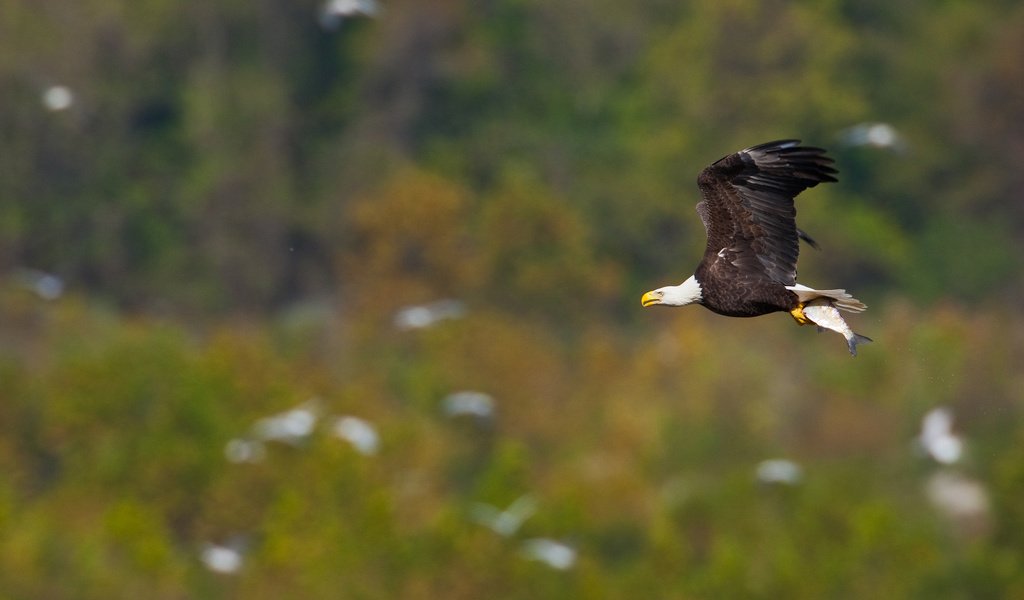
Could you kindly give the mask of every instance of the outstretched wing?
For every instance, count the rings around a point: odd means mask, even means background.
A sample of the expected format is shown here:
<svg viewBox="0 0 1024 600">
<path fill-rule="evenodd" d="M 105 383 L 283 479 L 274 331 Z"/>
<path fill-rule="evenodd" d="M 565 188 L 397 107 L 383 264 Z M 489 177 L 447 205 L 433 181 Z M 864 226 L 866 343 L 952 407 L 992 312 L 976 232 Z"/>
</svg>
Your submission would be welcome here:
<svg viewBox="0 0 1024 600">
<path fill-rule="evenodd" d="M 735 275 L 744 278 L 768 279 L 784 285 L 794 285 L 796 278 L 796 267 L 799 250 L 800 231 L 796 227 L 794 197 L 804 190 L 823 182 L 835 182 L 833 160 L 826 156 L 824 149 L 799 146 L 799 140 L 782 140 L 758 145 L 722 158 L 702 171 L 697 180 L 704 199 L 696 206 L 708 236 L 704 259 L 710 268 L 723 261 Z"/>
</svg>

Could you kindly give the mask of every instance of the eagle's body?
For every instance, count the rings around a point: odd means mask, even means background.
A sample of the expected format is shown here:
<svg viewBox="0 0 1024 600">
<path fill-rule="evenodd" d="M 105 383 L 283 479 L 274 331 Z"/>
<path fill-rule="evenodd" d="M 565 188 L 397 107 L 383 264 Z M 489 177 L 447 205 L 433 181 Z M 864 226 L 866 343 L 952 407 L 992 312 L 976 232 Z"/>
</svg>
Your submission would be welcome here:
<svg viewBox="0 0 1024 600">
<path fill-rule="evenodd" d="M 752 281 L 748 285 L 736 288 L 702 284 L 702 295 L 701 304 L 713 312 L 729 317 L 753 317 L 775 312 L 784 311 L 788 312 L 797 308 L 800 302 L 794 293 L 773 282 Z M 724 275 L 714 273 L 724 269 L 715 269 L 714 266 L 723 264 L 717 261 L 711 265 L 704 263 L 699 264 L 693 276 L 699 282 L 707 282 Z"/>
<path fill-rule="evenodd" d="M 816 322 L 819 326 L 839 331 L 833 319 L 814 321 L 802 311 L 806 305 L 826 305 L 857 313 L 867 307 L 842 290 L 815 290 L 796 283 L 800 239 L 815 243 L 796 227 L 794 197 L 804 190 L 824 182 L 836 182 L 832 161 L 820 148 L 802 147 L 797 140 L 784 140 L 754 146 L 718 160 L 700 173 L 697 182 L 703 198 L 696 208 L 707 232 L 707 242 L 703 258 L 692 276 L 681 285 L 664 287 L 644 294 L 643 306 L 656 304 L 679 305 L 698 303 L 719 314 L 735 317 L 752 317 L 780 311 L 788 312 L 801 324 Z M 847 338 L 851 353 L 856 354 L 856 344 L 869 339 L 852 333 Z"/>
</svg>

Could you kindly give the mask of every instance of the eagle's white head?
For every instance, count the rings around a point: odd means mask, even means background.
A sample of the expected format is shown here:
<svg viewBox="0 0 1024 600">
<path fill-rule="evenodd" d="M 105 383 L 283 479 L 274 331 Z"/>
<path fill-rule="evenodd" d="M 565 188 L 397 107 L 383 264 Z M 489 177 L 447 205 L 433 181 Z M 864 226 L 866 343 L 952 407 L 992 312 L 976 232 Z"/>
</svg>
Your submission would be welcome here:
<svg viewBox="0 0 1024 600">
<path fill-rule="evenodd" d="M 642 304 L 644 307 L 656 305 L 682 306 L 702 301 L 702 290 L 699 282 L 692 276 L 681 284 L 676 286 L 667 286 L 650 291 L 644 294 L 642 298 Z"/>
</svg>

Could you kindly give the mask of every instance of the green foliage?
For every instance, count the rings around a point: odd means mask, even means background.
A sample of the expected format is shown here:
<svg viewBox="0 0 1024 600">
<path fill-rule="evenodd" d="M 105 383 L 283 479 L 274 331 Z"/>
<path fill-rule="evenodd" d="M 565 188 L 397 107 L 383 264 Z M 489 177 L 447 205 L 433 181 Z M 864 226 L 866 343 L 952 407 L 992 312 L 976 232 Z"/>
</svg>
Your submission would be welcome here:
<svg viewBox="0 0 1024 600">
<path fill-rule="evenodd" d="M 501 0 L 480 11 L 456 0 L 432 8 L 402 1 L 376 22 L 350 20 L 336 33 L 317 29 L 313 1 L 282 5 L 90 2 L 39 9 L 8 0 L 0 34 L 4 161 L 0 168 L 0 270 L 27 265 L 55 272 L 123 306 L 144 307 L 159 301 L 179 310 L 265 309 L 335 287 L 349 276 L 337 231 L 348 229 L 346 206 L 413 168 L 440 173 L 470 198 L 504 197 L 511 173 L 529 173 L 536 191 L 566 206 L 591 251 L 627 277 L 594 275 L 620 295 L 631 276 L 653 277 L 674 271 L 702 242 L 692 209 L 696 171 L 725 152 L 770 138 L 797 136 L 830 148 L 840 159 L 842 203 L 863 205 L 851 219 L 833 219 L 819 236 L 855 283 L 877 288 L 897 286 L 926 302 L 948 295 L 964 300 L 1020 292 L 1020 278 L 993 250 L 946 243 L 957 226 L 981 232 L 1000 222 L 1000 243 L 1019 245 L 1024 215 L 1009 199 L 1018 188 L 1020 51 L 1024 10 L 1002 5 L 845 3 L 791 4 L 743 0 L 678 6 L 656 1 L 628 7 L 614 1 L 559 3 Z M 906 140 L 906 152 L 840 147 L 841 131 L 861 121 L 889 121 Z M 75 95 L 70 109 L 47 112 L 38 97 L 53 84 L 67 85 Z M 476 224 L 489 202 L 470 202 L 465 217 Z M 872 242 L 869 248 L 828 244 L 853 237 Z M 882 238 L 861 230 L 868 215 Z M 61 40 L 38 32 L 72 28 Z M 921 256 L 909 256 L 904 245 L 924 249 Z M 958 256 L 966 265 L 946 268 Z"/>
<path fill-rule="evenodd" d="M 943 309 L 927 312 L 896 302 L 858 325 L 878 339 L 853 362 L 838 338 L 790 326 L 783 318 L 739 322 L 689 310 L 651 315 L 659 330 L 636 338 L 597 323 L 573 341 L 555 338 L 541 322 L 483 312 L 421 331 L 356 339 L 339 337 L 329 324 L 305 344 L 321 351 L 281 354 L 265 336 L 235 325 L 195 338 L 153 320 L 118 321 L 82 308 L 72 299 L 18 309 L 25 292 L 6 289 L 3 305 L 15 335 L 36 340 L 43 353 L 8 355 L 0 382 L 0 462 L 6 475 L 0 487 L 0 585 L 16 596 L 104 597 L 134 592 L 168 596 L 438 597 L 691 596 L 809 597 L 918 596 L 941 590 L 955 595 L 1002 594 L 1024 586 L 1016 560 L 1024 466 L 1019 456 L 1021 385 L 1009 358 L 1022 355 L 1020 318 Z M 921 414 L 937 404 L 951 405 L 962 419 L 970 457 L 963 469 L 988 488 L 992 512 L 979 523 L 948 517 L 928 506 L 924 489 L 936 467 L 911 451 Z M 228 442 L 250 436 L 257 421 L 313 399 L 320 420 L 311 434 L 295 443 L 267 442 L 262 460 L 233 464 L 224 452 Z M 440 407 L 445 394 L 464 388 L 487 390 L 497 401 L 495 422 L 445 419 Z M 476 520 L 478 502 L 503 508 L 527 493 L 538 507 L 510 537 L 501 537 Z M 347 413 L 370 419 L 382 438 L 379 453 L 365 456 L 330 432 L 333 417 Z M 564 573 L 523 556 L 524 540 L 547 537 L 567 541 L 579 552 L 576 564 Z M 780 455 L 797 460 L 806 474 L 796 486 L 759 483 L 753 475 L 758 461 Z M 236 574 L 211 574 L 199 558 L 213 544 L 239 543 L 244 561 Z M 363 356 L 337 363 L 326 356 Z"/>
</svg>

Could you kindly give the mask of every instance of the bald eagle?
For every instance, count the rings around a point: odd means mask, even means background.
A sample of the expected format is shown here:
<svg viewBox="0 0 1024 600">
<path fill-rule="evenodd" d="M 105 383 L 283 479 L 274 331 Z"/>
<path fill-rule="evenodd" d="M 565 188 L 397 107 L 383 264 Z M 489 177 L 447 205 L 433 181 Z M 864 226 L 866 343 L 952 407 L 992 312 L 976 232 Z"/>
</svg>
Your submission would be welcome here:
<svg viewBox="0 0 1024 600">
<path fill-rule="evenodd" d="M 697 180 L 703 199 L 695 208 L 706 229 L 707 243 L 703 257 L 692 276 L 679 285 L 662 287 L 645 293 L 642 298 L 642 306 L 662 305 L 677 306 L 698 303 L 718 314 L 734 317 L 752 317 L 777 312 L 787 312 L 801 325 L 815 323 L 819 330 L 830 329 L 845 336 L 851 355 L 856 356 L 856 344 L 872 341 L 852 331 L 839 314 L 838 309 L 855 313 L 864 311 L 867 307 L 842 289 L 816 290 L 796 282 L 800 238 L 816 246 L 812 239 L 796 227 L 794 199 L 799 193 L 820 183 L 836 181 L 833 160 L 820 148 L 800 146 L 800 140 L 781 140 L 754 146 L 722 158 L 703 170 Z"/>
</svg>

